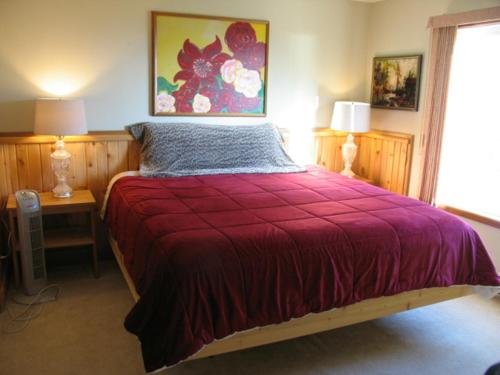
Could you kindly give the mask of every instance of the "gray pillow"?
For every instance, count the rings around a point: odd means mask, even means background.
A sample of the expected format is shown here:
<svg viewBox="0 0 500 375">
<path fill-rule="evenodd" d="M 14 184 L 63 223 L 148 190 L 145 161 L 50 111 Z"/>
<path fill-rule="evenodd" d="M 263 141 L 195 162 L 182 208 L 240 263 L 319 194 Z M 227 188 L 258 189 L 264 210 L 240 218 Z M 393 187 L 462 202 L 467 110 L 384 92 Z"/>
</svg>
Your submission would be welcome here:
<svg viewBox="0 0 500 375">
<path fill-rule="evenodd" d="M 270 124 L 254 125 L 216 125 L 185 123 L 142 123 L 126 127 L 135 139 L 142 143 L 140 173 L 144 176 L 179 176 L 246 173 L 277 173 L 300 172 L 306 169 L 294 163 L 284 148 L 280 133 L 276 127 Z"/>
</svg>

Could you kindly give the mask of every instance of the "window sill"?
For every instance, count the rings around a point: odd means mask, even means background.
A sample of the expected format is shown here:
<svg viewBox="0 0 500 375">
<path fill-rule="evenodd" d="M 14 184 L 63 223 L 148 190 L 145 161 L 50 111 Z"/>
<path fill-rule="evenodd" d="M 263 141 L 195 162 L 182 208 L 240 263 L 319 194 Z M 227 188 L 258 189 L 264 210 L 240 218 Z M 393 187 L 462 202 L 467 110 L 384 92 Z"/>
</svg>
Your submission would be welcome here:
<svg viewBox="0 0 500 375">
<path fill-rule="evenodd" d="M 491 218 L 467 211 L 452 207 L 444 205 L 439 205 L 438 207 L 456 215 L 482 223 L 500 229 L 500 221 Z"/>
</svg>

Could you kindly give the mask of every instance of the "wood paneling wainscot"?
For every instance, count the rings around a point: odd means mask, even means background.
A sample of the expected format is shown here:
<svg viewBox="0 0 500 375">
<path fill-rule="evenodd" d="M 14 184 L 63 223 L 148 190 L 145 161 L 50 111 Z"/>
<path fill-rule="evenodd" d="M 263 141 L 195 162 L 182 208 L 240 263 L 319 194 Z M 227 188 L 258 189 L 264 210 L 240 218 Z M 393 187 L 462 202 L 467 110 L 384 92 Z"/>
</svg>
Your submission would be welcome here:
<svg viewBox="0 0 500 375">
<path fill-rule="evenodd" d="M 139 166 L 139 146 L 128 133 L 121 131 L 115 132 L 94 132 L 83 136 L 65 137 L 67 148 L 72 155 L 71 170 L 67 180 L 74 190 L 87 189 L 92 191 L 100 208 L 109 180 L 117 173 L 128 170 L 137 170 Z M 53 188 L 55 180 L 50 163 L 50 154 L 53 150 L 55 137 L 17 134 L 5 134 L 0 136 L 0 197 L 3 204 L 9 194 L 24 188 L 34 189 L 38 191 L 49 191 Z M 353 169 L 356 173 L 373 181 L 378 185 L 391 191 L 403 194 L 407 194 L 412 150 L 412 135 L 373 131 L 355 136 L 355 142 L 359 145 L 358 154 Z M 314 154 L 316 163 L 332 171 L 340 171 L 343 166 L 341 147 L 345 140 L 347 134 L 326 129 L 314 129 L 313 133 L 315 141 Z"/>
<path fill-rule="evenodd" d="M 82 136 L 65 137 L 66 148 L 72 155 L 71 167 L 68 182 L 74 190 L 88 189 L 93 192 L 99 207 L 101 206 L 109 180 L 117 173 L 128 170 L 137 170 L 139 166 L 139 146 L 128 133 L 120 132 L 97 132 Z M 9 135 L 0 137 L 0 195 L 3 202 L 7 195 L 19 189 L 27 188 L 39 191 L 49 191 L 54 187 L 55 179 L 51 166 L 50 155 L 54 150 L 55 137 L 41 136 Z"/>
<path fill-rule="evenodd" d="M 410 172 L 413 141 L 413 135 L 380 131 L 375 131 L 355 135 L 355 142 L 358 147 L 358 153 L 352 168 L 355 173 L 372 181 L 377 185 L 390 191 L 404 195 L 408 194 Z M 346 140 L 347 133 L 334 131 L 329 129 L 314 129 L 314 159 L 315 163 L 331 171 L 340 172 L 343 168 L 343 161 L 341 153 L 341 149 Z"/>
</svg>

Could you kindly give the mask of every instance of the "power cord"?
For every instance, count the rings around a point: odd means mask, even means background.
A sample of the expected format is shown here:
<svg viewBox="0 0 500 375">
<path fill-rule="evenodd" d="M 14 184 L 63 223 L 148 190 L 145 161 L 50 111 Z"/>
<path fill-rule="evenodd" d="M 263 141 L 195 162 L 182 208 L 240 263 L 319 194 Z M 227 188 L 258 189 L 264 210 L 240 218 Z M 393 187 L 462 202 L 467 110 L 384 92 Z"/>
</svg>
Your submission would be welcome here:
<svg viewBox="0 0 500 375">
<path fill-rule="evenodd" d="M 32 320 L 33 320 L 40 316 L 46 302 L 56 301 L 60 292 L 60 287 L 56 284 L 50 284 L 39 291 L 32 299 L 27 302 L 13 296 L 11 297 L 11 301 L 16 304 L 25 306 L 23 310 L 14 314 L 8 305 L 6 309 L 10 319 L 3 325 L 1 332 L 5 334 L 12 334 L 20 332 L 28 327 Z M 4 261 L 14 254 L 12 239 L 12 232 L 10 231 L 4 216 L 1 216 L 0 221 L 8 234 L 7 237 L 7 251 L 5 255 L 0 254 L 0 261 Z M 4 209 L 6 205 L 6 202 L 4 202 L 3 207 Z M 49 293 L 47 293 L 53 289 L 53 293 Z M 37 310 L 37 305 L 41 306 Z M 3 208 L 1 212 L 5 212 Z M 21 326 L 15 326 L 19 324 Z"/>
<path fill-rule="evenodd" d="M 60 292 L 60 287 L 56 284 L 52 284 L 43 288 L 35 295 L 31 301 L 25 302 L 18 299 L 13 296 L 11 299 L 13 303 L 26 306 L 20 313 L 14 314 L 7 305 L 7 311 L 9 316 L 9 320 L 2 328 L 2 333 L 7 334 L 12 334 L 20 332 L 28 327 L 32 320 L 36 319 L 42 312 L 46 302 L 58 300 L 57 299 Z M 53 295 L 46 296 L 43 294 L 52 289 L 54 290 Z M 40 305 L 40 309 L 35 309 L 35 305 Z M 17 323 L 21 323 L 22 324 L 16 328 Z"/>
</svg>

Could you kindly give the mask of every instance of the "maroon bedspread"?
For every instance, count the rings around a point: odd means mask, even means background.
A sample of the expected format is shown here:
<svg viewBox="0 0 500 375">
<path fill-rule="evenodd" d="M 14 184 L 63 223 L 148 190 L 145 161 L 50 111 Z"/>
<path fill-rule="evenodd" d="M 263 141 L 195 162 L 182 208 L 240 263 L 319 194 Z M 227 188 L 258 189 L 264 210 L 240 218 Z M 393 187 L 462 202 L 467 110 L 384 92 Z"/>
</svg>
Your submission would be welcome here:
<svg viewBox="0 0 500 375">
<path fill-rule="evenodd" d="M 500 285 L 500 279 L 480 239 L 468 224 L 449 214 L 412 199 L 390 193 L 382 189 L 317 168 L 301 173 L 257 175 L 227 175 L 169 178 L 124 177 L 115 184 L 109 199 L 106 220 L 123 253 L 126 266 L 141 297 L 125 320 L 125 327 L 140 338 L 146 370 L 150 371 L 174 364 L 197 352 L 206 344 L 236 332 L 346 305 L 368 298 L 395 294 L 408 290 L 459 284 Z"/>
</svg>

